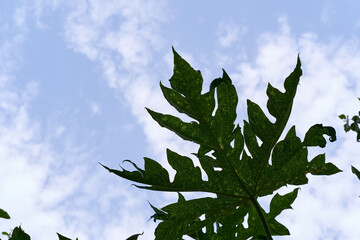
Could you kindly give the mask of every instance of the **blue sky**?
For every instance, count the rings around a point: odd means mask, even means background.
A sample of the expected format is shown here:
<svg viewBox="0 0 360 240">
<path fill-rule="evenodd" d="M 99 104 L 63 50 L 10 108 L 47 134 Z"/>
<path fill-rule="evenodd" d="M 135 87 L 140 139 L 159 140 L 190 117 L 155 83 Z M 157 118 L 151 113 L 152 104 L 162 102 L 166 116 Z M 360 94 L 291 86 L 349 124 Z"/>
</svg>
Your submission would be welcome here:
<svg viewBox="0 0 360 240">
<path fill-rule="evenodd" d="M 338 141 L 312 153 L 326 152 L 327 159 L 338 165 L 345 172 L 328 178 L 310 176 L 310 185 L 302 186 L 298 198 L 293 205 L 294 210 L 286 210 L 280 218 L 293 235 L 277 239 L 357 239 L 360 233 L 357 222 L 360 216 L 360 184 L 350 172 L 350 165 L 360 166 L 355 136 L 342 133 L 342 122 L 336 117 L 341 113 L 355 114 L 359 108 L 357 98 L 360 91 L 360 19 L 358 15 L 359 3 L 355 1 L 304 1 L 297 3 L 286 1 L 180 1 L 155 0 L 151 1 L 93 0 L 65 1 L 49 0 L 5 1 L 0 2 L 0 207 L 8 211 L 13 219 L 0 222 L 1 232 L 20 224 L 35 239 L 56 239 L 56 232 L 81 240 L 96 239 L 124 239 L 133 234 L 145 231 L 141 239 L 153 239 L 154 223 L 148 220 L 153 213 L 147 201 L 159 207 L 176 200 L 176 194 L 152 193 L 132 187 L 131 183 L 108 173 L 97 162 L 117 168 L 123 159 L 131 159 L 142 167 L 142 156 L 148 156 L 165 164 L 165 149 L 169 148 L 183 154 L 195 152 L 196 146 L 183 142 L 175 135 L 159 127 L 146 113 L 145 106 L 158 111 L 176 114 L 164 100 L 159 90 L 159 82 L 166 84 L 172 73 L 172 46 L 197 69 L 201 70 L 206 84 L 222 74 L 221 67 L 227 71 L 237 88 L 239 95 L 238 123 L 245 117 L 245 102 L 247 97 L 265 107 L 266 101 L 265 89 L 268 81 L 280 88 L 283 80 L 295 66 L 297 53 L 301 54 L 303 73 L 289 126 L 296 123 L 298 135 L 302 136 L 315 122 L 334 126 L 338 132 Z M 283 193 L 290 191 L 290 187 L 279 190 Z M 262 200 L 265 208 L 269 198 Z"/>
</svg>

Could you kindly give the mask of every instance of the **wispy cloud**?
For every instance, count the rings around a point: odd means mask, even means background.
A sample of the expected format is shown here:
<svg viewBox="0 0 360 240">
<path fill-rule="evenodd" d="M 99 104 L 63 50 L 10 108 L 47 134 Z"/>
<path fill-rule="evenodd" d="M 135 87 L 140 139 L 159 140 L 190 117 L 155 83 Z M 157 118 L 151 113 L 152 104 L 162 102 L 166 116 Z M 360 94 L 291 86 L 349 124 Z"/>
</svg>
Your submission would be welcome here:
<svg viewBox="0 0 360 240">
<path fill-rule="evenodd" d="M 27 224 L 31 228 L 44 231 L 45 237 L 47 229 L 51 229 L 51 223 L 40 220 L 46 215 L 51 218 L 60 220 L 58 222 L 61 226 L 61 216 L 57 213 L 38 205 L 39 197 L 41 198 L 42 186 L 47 179 L 50 166 L 53 161 L 53 155 L 47 143 L 42 141 L 40 135 L 40 127 L 38 123 L 33 121 L 29 115 L 28 108 L 31 101 L 36 94 L 37 90 L 37 83 L 30 83 L 22 89 L 14 88 L 16 80 L 15 73 L 18 69 L 21 62 L 20 51 L 21 45 L 26 37 L 26 9 L 22 7 L 15 9 L 14 14 L 15 23 L 13 33 L 9 35 L 0 42 L 0 46 L 1 50 L 0 59 L 1 66 L 0 73 L 1 84 L 0 89 L 1 94 L 0 115 L 0 161 L 1 191 L 3 196 L 0 200 L 2 207 L 10 213 L 12 220 L 1 224 L 5 229 L 16 226 L 22 222 Z"/>
<path fill-rule="evenodd" d="M 320 17 L 321 22 L 325 24 L 328 24 L 332 22 L 336 14 L 336 9 L 335 11 L 334 7 L 330 1 L 327 1 L 324 5 L 322 9 L 322 11 Z"/>
<path fill-rule="evenodd" d="M 165 142 L 170 142 L 174 135 L 158 127 L 152 120 L 144 110 L 145 106 L 165 111 L 174 112 L 165 102 L 161 96 L 158 86 L 159 73 L 162 71 L 167 71 L 167 68 L 159 68 L 157 63 L 153 61 L 154 55 L 163 48 L 164 40 L 161 31 L 160 25 L 166 18 L 166 12 L 164 9 L 165 2 L 161 1 L 147 1 L 146 3 L 138 1 L 129 2 L 115 1 L 105 1 L 100 4 L 95 1 L 88 4 L 78 4 L 77 8 L 69 14 L 65 28 L 65 38 L 69 45 L 74 51 L 83 53 L 92 60 L 100 62 L 103 68 L 104 75 L 110 87 L 114 88 L 118 92 L 123 94 L 128 101 L 133 114 L 144 127 L 149 142 L 155 143 L 150 145 L 152 149 L 158 149 L 160 145 Z M 162 139 L 160 143 L 153 138 Z"/>
<path fill-rule="evenodd" d="M 9 211 L 14 219 L 5 226 L 14 226 L 20 223 L 28 227 L 33 238 L 52 239 L 56 231 L 83 239 L 102 239 L 125 238 L 135 233 L 145 231 L 144 240 L 153 238 L 154 224 L 146 221 L 152 213 L 145 200 L 149 195 L 129 186 L 128 182 L 123 182 L 88 163 L 94 152 L 70 138 L 65 125 L 57 124 L 53 132 L 46 132 L 30 114 L 28 108 L 37 93 L 36 82 L 24 89 L 24 94 L 10 86 L 16 79 L 13 73 L 21 61 L 21 54 L 16 51 L 25 39 L 27 8 L 18 8 L 14 16 L 18 31 L 1 43 L 0 110 L 0 162 L 6 169 L 0 169 L 0 176 L 12 175 L 0 184 L 1 190 L 9 194 L 4 202 L 0 199 L 1 207 Z M 101 66 L 107 84 L 118 94 L 124 96 L 138 122 L 142 125 L 148 140 L 150 151 L 164 162 L 164 146 L 176 151 L 188 153 L 196 151 L 190 143 L 183 143 L 171 133 L 157 126 L 146 113 L 145 106 L 167 113 L 176 113 L 163 101 L 157 82 L 170 70 L 166 67 L 160 68 L 156 61 L 166 43 L 161 27 L 166 18 L 163 1 L 123 1 L 109 0 L 100 1 L 52 2 L 51 6 L 42 1 L 37 1 L 35 15 L 41 24 L 42 15 L 49 8 L 61 7 L 65 18 L 63 37 L 71 50 L 84 55 Z M 284 17 L 279 19 L 279 31 L 262 34 L 258 44 L 258 51 L 253 61 L 244 61 L 236 66 L 234 72 L 229 72 L 240 92 L 241 99 L 250 98 L 264 107 L 266 102 L 264 93 L 268 81 L 281 89 L 283 79 L 292 71 L 299 51 L 303 64 L 304 74 L 294 106 L 294 114 L 290 121 L 297 124 L 300 135 L 312 124 L 320 122 L 334 125 L 341 129 L 341 122 L 335 117 L 341 112 L 349 112 L 357 108 L 356 94 L 360 89 L 356 79 L 360 77 L 358 39 L 321 42 L 314 33 L 305 33 L 296 38 Z M 356 187 L 351 174 L 340 175 L 326 179 L 311 177 L 309 186 L 303 187 L 293 211 L 287 211 L 282 220 L 288 223 L 294 239 L 316 239 L 320 236 L 326 238 L 331 227 L 342 240 L 359 234 L 351 221 L 360 213 L 351 210 L 357 205 L 356 193 L 352 192 Z M 340 142 L 336 145 L 330 145 L 330 159 L 347 169 L 356 153 L 354 142 L 347 140 L 340 134 Z M 231 47 L 246 31 L 232 22 L 224 22 L 219 25 L 218 40 L 221 48 Z M 99 113 L 101 107 L 94 103 L 88 105 L 93 114 Z M 10 188 L 15 183 L 25 188 L 18 192 Z M 53 146 L 63 141 L 65 150 L 61 151 Z M 191 55 L 181 54 L 197 66 L 196 57 L 191 60 Z M 171 58 L 166 55 L 160 64 L 166 64 Z M 239 109 L 242 114 L 246 110 L 242 100 Z M 157 201 L 167 201 L 172 197 L 166 198 Z M 229 64 L 237 64 L 224 59 Z M 334 209 L 343 206 L 340 211 Z M 335 197 L 332 191 L 338 192 Z M 23 199 L 31 199 L 24 203 Z"/>
<path fill-rule="evenodd" d="M 0 201 L 0 206 L 8 211 L 12 219 L 1 223 L 2 231 L 6 231 L 20 224 L 34 239 L 56 239 L 56 232 L 60 232 L 68 236 L 74 237 L 79 236 L 80 239 L 111 239 L 115 237 L 108 234 L 116 231 L 111 227 L 116 226 L 117 232 L 116 237 L 125 238 L 137 232 L 142 231 L 141 226 L 130 228 L 118 227 L 117 222 L 122 218 L 114 219 L 109 219 L 109 212 L 130 218 L 131 215 L 142 214 L 139 209 L 130 209 L 131 213 L 122 210 L 123 206 L 115 205 L 118 199 L 127 199 L 128 204 L 132 202 L 129 192 L 130 186 L 118 189 L 115 180 L 95 163 L 90 165 L 88 160 L 93 158 L 93 152 L 85 146 L 78 143 L 68 134 L 64 134 L 66 128 L 59 124 L 54 131 L 48 132 L 29 110 L 39 91 L 38 83 L 31 82 L 19 89 L 17 82 L 16 73 L 21 68 L 22 58 L 22 45 L 27 38 L 27 16 L 31 15 L 32 8 L 27 8 L 22 6 L 14 11 L 15 24 L 0 43 L 0 80 L 0 166 L 0 190 L 2 194 Z M 93 113 L 99 112 L 100 108 L 93 103 L 92 108 Z M 64 145 L 63 149 L 56 146 L 60 142 Z M 109 225 L 103 226 L 104 220 Z"/>
<path fill-rule="evenodd" d="M 218 27 L 218 30 L 216 34 L 218 36 L 218 40 L 219 44 L 223 47 L 228 47 L 232 45 L 240 39 L 246 32 L 247 31 L 245 27 L 241 27 L 235 24 L 234 22 L 230 21 L 221 21 Z"/>
<path fill-rule="evenodd" d="M 89 101 L 88 103 L 90 110 L 92 114 L 92 115 L 96 115 L 101 113 L 101 108 L 99 104 L 99 103 L 93 101 Z"/>
</svg>

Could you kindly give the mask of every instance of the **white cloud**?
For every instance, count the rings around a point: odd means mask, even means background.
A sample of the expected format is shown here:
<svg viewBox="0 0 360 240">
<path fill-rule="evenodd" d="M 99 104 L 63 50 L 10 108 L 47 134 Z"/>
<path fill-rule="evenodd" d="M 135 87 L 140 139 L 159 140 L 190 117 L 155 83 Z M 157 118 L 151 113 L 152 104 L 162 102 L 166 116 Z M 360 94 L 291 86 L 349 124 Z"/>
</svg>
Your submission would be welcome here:
<svg viewBox="0 0 360 240">
<path fill-rule="evenodd" d="M 240 28 L 240 27 L 235 24 L 231 21 L 221 21 L 218 27 L 218 30 L 216 35 L 218 36 L 218 41 L 222 47 L 228 47 L 232 45 L 242 37 L 246 32 L 247 31 L 245 27 Z"/>
<path fill-rule="evenodd" d="M 117 187 L 125 182 L 111 184 L 114 176 L 104 175 L 102 169 L 87 167 L 90 153 L 81 147 L 77 148 L 71 140 L 67 140 L 66 151 L 62 153 L 54 152 L 50 143 L 40 137 L 41 127 L 32 120 L 27 110 L 30 99 L 36 95 L 36 87 L 30 87 L 25 95 L 9 90 L 6 84 L 15 79 L 6 69 L 14 69 L 17 64 L 0 58 L 5 73 L 0 76 L 2 89 L 0 106 L 3 110 L 0 120 L 6 127 L 0 129 L 0 157 L 1 165 L 5 164 L 13 174 L 6 182 L 1 182 L 0 187 L 10 193 L 2 207 L 14 215 L 14 220 L 6 226 L 13 226 L 21 222 L 30 229 L 34 238 L 53 238 L 56 231 L 74 237 L 79 233 L 80 239 L 108 239 L 123 237 L 139 232 L 145 231 L 144 239 L 151 238 L 154 226 L 138 219 L 147 219 L 150 214 L 141 212 L 148 207 L 143 202 L 145 195 L 137 189 L 135 194 L 130 187 Z M 160 111 L 174 114 L 162 97 L 158 85 L 157 65 L 153 60 L 155 52 L 162 47 L 163 41 L 159 25 L 164 17 L 162 4 L 157 1 L 110 1 L 80 1 L 64 4 L 70 8 L 70 13 L 67 17 L 64 36 L 70 48 L 101 64 L 109 86 L 126 97 L 134 115 L 144 127 L 151 150 L 164 162 L 164 146 L 180 152 L 194 152 L 194 146 L 189 143 L 183 143 L 171 133 L 157 126 L 142 107 L 147 106 Z M 285 18 L 280 18 L 280 31 L 263 34 L 259 43 L 258 54 L 253 62 L 242 62 L 231 75 L 239 90 L 241 109 L 244 110 L 244 99 L 249 98 L 265 106 L 265 89 L 268 81 L 280 88 L 283 80 L 294 68 L 297 52 L 301 53 L 304 73 L 294 107 L 294 114 L 290 121 L 299 125 L 298 130 L 302 135 L 308 126 L 319 122 L 341 126 L 342 122 L 335 117 L 341 112 L 353 111 L 350 102 L 357 104 L 356 95 L 359 89 L 356 79 L 360 76 L 360 71 L 357 67 L 360 62 L 357 39 L 345 41 L 320 42 L 314 33 L 304 33 L 298 38 L 293 37 Z M 282 219 L 289 222 L 292 239 L 310 239 L 327 238 L 329 227 L 339 233 L 340 239 L 348 239 L 359 234 L 356 227 L 351 228 L 351 219 L 356 219 L 357 199 L 350 191 L 358 186 L 351 174 L 340 175 L 325 179 L 312 177 L 309 186 L 302 187 L 299 198 L 295 203 L 293 211 L 287 211 Z M 356 154 L 356 146 L 349 140 L 328 147 L 334 154 L 329 158 L 345 169 L 349 166 L 351 157 Z M 223 23 L 223 32 L 219 32 L 219 42 L 224 48 L 233 45 L 246 30 L 241 30 L 232 23 Z M 106 219 L 107 225 L 103 226 L 104 219 L 93 219 L 99 214 L 105 218 L 108 211 L 119 212 L 119 219 Z M 1 48 L 2 53 L 10 54 L 17 47 L 6 41 Z M 8 188 L 14 182 L 27 187 L 23 192 L 14 192 Z M 59 138 L 64 137 L 66 128 L 59 125 L 54 134 Z M 14 37 L 20 44 L 24 38 L 21 34 Z M 19 11 L 18 26 L 24 24 Z M 90 106 L 95 114 L 100 108 Z M 46 221 L 47 216 L 57 221 Z M 61 214 L 55 207 L 60 204 Z M 9 172 L 2 171 L 0 177 Z M 17 161 L 6 162 L 10 158 Z M 31 199 L 23 204 L 23 199 Z M 14 210 L 12 206 L 21 206 Z M 338 206 L 344 206 L 340 211 Z M 116 201 L 122 199 L 121 204 Z"/>
<path fill-rule="evenodd" d="M 99 103 L 93 101 L 89 101 L 89 103 L 88 101 L 89 107 L 91 111 L 92 115 L 97 115 L 101 113 L 101 105 L 100 107 Z"/>
<path fill-rule="evenodd" d="M 104 239 L 103 230 L 105 229 L 107 237 L 112 230 L 111 226 L 117 226 L 117 232 L 116 237 L 125 238 L 134 233 L 129 227 L 125 228 L 116 224 L 119 220 L 106 218 L 109 212 L 129 217 L 133 214 L 143 214 L 141 209 L 128 206 L 125 211 L 121 206 L 113 207 L 118 199 L 128 199 L 129 204 L 132 197 L 129 193 L 129 187 L 119 189 L 117 184 L 107 172 L 94 162 L 89 162 L 94 152 L 77 143 L 64 133 L 66 128 L 61 125 L 56 125 L 55 131 L 44 129 L 40 122 L 34 120 L 29 111 L 29 106 L 38 93 L 38 83 L 30 83 L 20 89 L 17 87 L 15 74 L 21 67 L 21 45 L 26 39 L 26 28 L 27 16 L 22 8 L 16 11 L 18 21 L 15 23 L 18 31 L 0 41 L 0 81 L 0 179 L 0 190 L 1 194 L 0 207 L 10 214 L 11 220 L 1 222 L 1 230 L 5 231 L 21 224 L 26 231 L 35 239 L 51 239 L 56 238 L 56 231 L 70 237 L 78 237 L 83 240 L 92 239 Z M 64 150 L 60 150 L 54 144 L 61 142 L 64 146 Z M 94 113 L 99 112 L 100 108 L 94 104 L 92 109 Z M 98 204 L 104 204 L 109 210 L 104 209 Z M 109 225 L 102 227 L 105 219 Z M 25 19 L 20 19 L 20 12 Z"/>
<path fill-rule="evenodd" d="M 97 60 L 102 64 L 105 76 L 108 81 L 110 86 L 115 88 L 122 87 L 127 84 L 132 75 L 128 75 L 129 72 L 135 73 L 139 72 L 145 66 L 149 64 L 152 59 L 151 51 L 160 47 L 163 40 L 160 35 L 159 22 L 163 21 L 164 14 L 163 10 L 164 1 L 149 1 L 145 2 L 141 1 L 120 1 L 109 0 L 105 1 L 91 1 L 87 3 L 83 1 L 78 3 L 74 10 L 68 15 L 65 30 L 65 38 L 69 45 L 74 51 L 83 53 L 92 60 Z"/>
<path fill-rule="evenodd" d="M 25 27 L 26 14 L 27 14 L 26 10 L 24 6 L 21 7 L 16 9 L 14 13 L 14 16 L 13 16 L 15 24 L 17 28 L 21 28 L 24 29 Z"/>
<path fill-rule="evenodd" d="M 320 17 L 321 22 L 325 24 L 328 24 L 332 22 L 337 12 L 336 11 L 334 8 L 334 7 L 328 0 L 324 5 L 322 9 L 322 11 Z"/>
<path fill-rule="evenodd" d="M 57 126 L 55 132 L 55 136 L 58 137 L 60 136 L 65 132 L 66 128 L 65 126 L 59 125 L 61 126 Z"/>
<path fill-rule="evenodd" d="M 96 1 L 91 1 L 89 5 L 79 4 L 77 9 L 71 13 L 67 19 L 66 32 L 66 40 L 74 51 L 81 52 L 87 56 L 92 60 L 98 61 L 102 64 L 104 73 L 110 87 L 115 88 L 118 92 L 123 93 L 130 104 L 131 110 L 134 115 L 143 126 L 145 131 L 152 150 L 159 154 L 161 148 L 161 155 L 163 155 L 163 143 L 171 142 L 175 135 L 160 128 L 151 118 L 144 109 L 145 106 L 157 110 L 175 113 L 164 100 L 159 90 L 156 74 L 153 70 L 156 69 L 156 64 L 153 60 L 153 55 L 162 45 L 163 41 L 159 25 L 165 18 L 163 7 L 164 3 L 149 1 L 145 3 L 138 1 L 133 1 L 132 3 L 119 1 L 105 1 L 100 4 Z M 191 56 L 185 53 L 180 54 L 193 64 Z M 114 19 L 118 20 L 113 28 L 107 27 L 113 24 Z M 148 70 L 150 67 L 152 71 Z"/>
</svg>

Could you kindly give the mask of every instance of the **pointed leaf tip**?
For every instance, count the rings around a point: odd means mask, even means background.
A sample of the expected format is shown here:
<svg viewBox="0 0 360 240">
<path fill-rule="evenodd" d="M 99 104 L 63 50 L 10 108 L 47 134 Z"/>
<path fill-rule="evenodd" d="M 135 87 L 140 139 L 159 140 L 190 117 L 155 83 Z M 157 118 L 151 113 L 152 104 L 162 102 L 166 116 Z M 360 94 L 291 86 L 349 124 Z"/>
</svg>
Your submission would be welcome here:
<svg viewBox="0 0 360 240">
<path fill-rule="evenodd" d="M 31 240 L 30 236 L 21 228 L 21 226 L 17 227 L 14 227 L 16 228 L 12 231 L 11 236 L 10 240 L 11 239 L 14 239 L 15 240 L 19 239 L 24 240 Z"/>
<path fill-rule="evenodd" d="M 301 66 L 300 53 L 298 53 L 297 60 L 297 66 L 301 67 L 299 66 Z"/>
<path fill-rule="evenodd" d="M 0 218 L 9 219 L 10 219 L 10 218 L 9 214 L 5 211 L 1 209 L 0 210 Z"/>
<path fill-rule="evenodd" d="M 57 233 L 59 240 L 71 240 L 71 239 L 64 236 L 58 233 Z"/>
<path fill-rule="evenodd" d="M 173 46 L 172 47 L 172 51 L 174 55 L 179 55 Z"/>
<path fill-rule="evenodd" d="M 126 239 L 127 240 L 137 240 L 139 236 L 144 234 L 144 232 L 140 233 L 142 234 L 135 234 Z"/>
<path fill-rule="evenodd" d="M 357 177 L 360 181 L 360 171 L 356 168 L 353 166 L 351 166 L 352 173 L 354 173 Z"/>
</svg>

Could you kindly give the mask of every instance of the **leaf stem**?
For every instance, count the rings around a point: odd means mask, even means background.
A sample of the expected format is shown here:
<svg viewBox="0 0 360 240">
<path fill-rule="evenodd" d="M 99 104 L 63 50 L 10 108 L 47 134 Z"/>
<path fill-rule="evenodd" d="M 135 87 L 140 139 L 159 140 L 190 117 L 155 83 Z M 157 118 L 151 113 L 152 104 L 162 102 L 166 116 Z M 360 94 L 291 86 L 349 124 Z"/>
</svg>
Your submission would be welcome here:
<svg viewBox="0 0 360 240">
<path fill-rule="evenodd" d="M 250 199 L 254 205 L 255 208 L 259 216 L 263 226 L 268 240 L 273 240 L 272 236 L 271 235 L 270 229 L 268 225 L 266 220 L 262 211 L 262 209 L 257 200 L 252 196 Z"/>
</svg>

